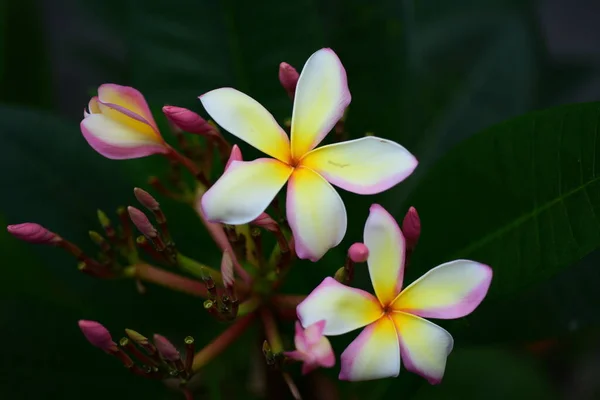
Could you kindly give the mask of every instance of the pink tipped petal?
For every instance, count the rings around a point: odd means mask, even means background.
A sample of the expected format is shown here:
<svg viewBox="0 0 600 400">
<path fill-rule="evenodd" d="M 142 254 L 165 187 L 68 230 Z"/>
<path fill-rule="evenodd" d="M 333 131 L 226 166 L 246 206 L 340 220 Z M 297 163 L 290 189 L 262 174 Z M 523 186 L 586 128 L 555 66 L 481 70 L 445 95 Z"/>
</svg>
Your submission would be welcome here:
<svg viewBox="0 0 600 400">
<path fill-rule="evenodd" d="M 321 49 L 315 53 L 308 59 L 300 75 L 295 92 L 291 131 L 292 156 L 296 161 L 319 144 L 342 116 L 351 99 L 347 83 L 346 71 L 336 54 L 330 49 Z"/>
<path fill-rule="evenodd" d="M 410 152 L 400 145 L 392 141 L 370 136 L 358 139 L 325 146 L 315 149 L 305 156 L 300 164 L 317 172 L 334 185 L 351 192 L 359 194 L 374 194 L 382 192 L 394 186 L 409 176 L 414 170 L 418 163 L 416 159 Z"/>
<path fill-rule="evenodd" d="M 232 162 L 237 161 L 243 161 L 241 150 L 237 145 L 234 145 L 231 150 L 230 156 L 224 168 L 224 171 L 228 169 Z"/>
<path fill-rule="evenodd" d="M 405 239 L 395 220 L 384 208 L 377 204 L 373 204 L 370 209 L 370 213 L 364 228 L 364 242 L 369 250 L 369 255 L 367 260 L 370 277 L 376 294 L 382 305 L 389 305 L 399 293 L 403 282 L 405 255 Z"/>
<path fill-rule="evenodd" d="M 382 315 L 383 311 L 378 301 L 368 292 L 343 285 L 330 277 L 326 277 L 307 297 L 297 308 L 297 314 L 303 326 L 307 327 L 322 320 L 326 320 L 323 335 L 340 335 L 362 327 L 376 320 Z"/>
<path fill-rule="evenodd" d="M 97 114 L 101 113 L 98 103 L 98 98 L 99 97 L 95 96 L 91 98 L 88 104 L 87 113 L 88 114 Z"/>
<path fill-rule="evenodd" d="M 399 375 L 400 367 L 400 355 L 398 339 L 394 323 L 387 317 L 383 317 L 365 328 L 360 334 L 344 351 L 341 356 L 341 370 L 339 376 L 339 380 L 352 381 L 359 381 L 372 380 L 390 377 L 395 377 Z"/>
<path fill-rule="evenodd" d="M 306 341 L 308 345 L 314 345 L 320 341 L 323 336 L 323 332 L 326 324 L 326 320 L 321 320 L 307 327 L 304 332 L 304 336 Z"/>
<path fill-rule="evenodd" d="M 402 291 L 391 307 L 395 310 L 402 311 L 428 318 L 449 319 L 459 318 L 469 314 L 481 303 L 488 291 L 492 277 L 492 271 L 489 266 L 468 260 L 458 260 L 438 266 L 429 271 Z"/>
<path fill-rule="evenodd" d="M 286 214 L 294 237 L 297 256 L 302 259 L 309 259 L 314 262 L 320 259 L 330 249 L 338 245 L 344 237 L 347 226 L 347 218 L 344 203 L 333 187 L 319 175 L 307 168 L 297 168 L 293 173 L 289 181 L 287 192 L 287 201 Z"/>
<path fill-rule="evenodd" d="M 292 351 L 287 351 L 283 353 L 285 356 L 294 360 L 300 361 L 304 361 L 306 357 L 306 355 L 301 351 L 296 350 Z"/>
<path fill-rule="evenodd" d="M 305 333 L 300 322 L 298 320 L 295 325 L 295 332 L 294 343 L 297 350 L 301 352 L 306 352 L 308 349 L 308 344 L 305 337 Z"/>
<path fill-rule="evenodd" d="M 168 153 L 166 145 L 160 136 L 150 136 L 142 132 L 134 130 L 127 126 L 114 121 L 101 114 L 90 114 L 80 124 L 81 130 L 84 137 L 92 148 L 105 157 L 112 159 L 131 159 L 143 157 L 155 154 Z"/>
<path fill-rule="evenodd" d="M 164 141 L 156 129 L 143 117 L 121 106 L 115 104 L 98 102 L 98 105 L 102 115 L 137 132 L 142 133 L 158 141 Z"/>
<path fill-rule="evenodd" d="M 419 317 L 413 315 L 400 312 L 396 312 L 391 314 L 393 320 L 397 330 L 403 362 L 407 370 L 418 374 L 424 377 L 432 384 L 437 384 L 441 382 L 445 369 L 447 357 L 453 349 L 453 338 L 447 331 L 435 324 Z"/>
<path fill-rule="evenodd" d="M 329 341 L 325 336 L 321 336 L 320 341 L 313 346 L 312 351 L 318 363 L 321 367 L 330 368 L 335 365 L 335 355 L 333 351 L 332 347 Z"/>
<path fill-rule="evenodd" d="M 142 117 L 154 130 L 159 131 L 144 96 L 135 88 L 113 84 L 102 84 L 98 90 L 98 98 L 101 103 L 111 103 L 122 107 Z"/>
<path fill-rule="evenodd" d="M 202 208 L 209 221 L 235 225 L 247 223 L 257 218 L 267 207 L 286 182 L 292 172 L 292 168 L 282 162 L 272 159 L 263 158 L 248 162 L 234 161 L 227 170 L 202 197 Z"/>
<path fill-rule="evenodd" d="M 209 92 L 199 97 L 209 115 L 221 126 L 232 134 L 263 152 L 286 163 L 290 162 L 290 147 L 289 140 L 286 134 L 273 117 L 260 103 L 243 93 L 231 88 L 221 88 Z"/>
</svg>

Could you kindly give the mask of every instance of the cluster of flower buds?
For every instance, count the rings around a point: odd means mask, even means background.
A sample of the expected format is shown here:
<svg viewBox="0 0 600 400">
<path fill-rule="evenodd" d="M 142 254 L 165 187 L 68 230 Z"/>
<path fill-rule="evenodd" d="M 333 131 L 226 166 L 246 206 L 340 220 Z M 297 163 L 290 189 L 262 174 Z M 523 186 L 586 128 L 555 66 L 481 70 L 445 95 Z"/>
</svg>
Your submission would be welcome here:
<svg viewBox="0 0 600 400">
<path fill-rule="evenodd" d="M 180 352 L 168 339 L 156 333 L 153 337 L 153 343 L 147 338 L 132 329 L 125 329 L 126 335 L 119 340 L 118 344 L 114 342 L 110 333 L 105 327 L 96 321 L 80 320 L 79 326 L 86 339 L 93 345 L 119 360 L 122 364 L 134 374 L 151 379 L 165 379 L 169 377 L 180 378 L 182 386 L 194 375 L 192 370 L 195 348 L 193 337 L 189 336 L 184 339 L 185 347 L 185 355 L 182 360 Z"/>
</svg>

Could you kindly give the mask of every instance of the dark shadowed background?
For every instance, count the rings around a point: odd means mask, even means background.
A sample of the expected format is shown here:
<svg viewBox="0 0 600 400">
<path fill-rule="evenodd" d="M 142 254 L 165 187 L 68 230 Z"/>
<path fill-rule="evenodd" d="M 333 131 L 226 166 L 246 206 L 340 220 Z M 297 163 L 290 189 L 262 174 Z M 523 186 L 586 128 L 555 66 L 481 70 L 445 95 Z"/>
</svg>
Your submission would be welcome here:
<svg viewBox="0 0 600 400">
<path fill-rule="evenodd" d="M 4 225 L 34 220 L 91 250 L 87 231 L 99 228 L 95 216 L 98 207 L 108 212 L 134 202 L 133 186 L 147 187 L 147 175 L 161 174 L 166 165 L 161 158 L 113 162 L 89 149 L 78 128 L 84 106 L 100 84 L 108 82 L 134 86 L 143 92 L 170 142 L 161 108 L 165 103 L 187 107 L 205 115 L 196 96 L 217 87 L 231 86 L 246 92 L 267 107 L 281 121 L 291 116 L 291 103 L 277 80 L 278 63 L 285 61 L 300 69 L 307 58 L 321 47 L 332 47 L 345 65 L 353 98 L 346 124 L 354 138 L 369 132 L 399 142 L 416 154 L 421 163 L 415 175 L 386 193 L 369 197 L 343 193 L 349 212 L 349 229 L 343 244 L 329 253 L 319 264 L 297 263 L 285 291 L 304 294 L 342 265 L 347 245 L 360 240 L 369 205 L 378 201 L 400 220 L 411 203 L 426 211 L 442 203 L 446 224 L 432 214 L 423 214 L 423 238 L 409 279 L 450 258 L 473 257 L 510 272 L 511 265 L 527 271 L 527 262 L 508 257 L 526 245 L 510 246 L 511 241 L 494 241 L 493 248 L 466 246 L 478 239 L 470 227 L 488 231 L 520 188 L 504 184 L 503 177 L 491 174 L 463 184 L 480 190 L 465 191 L 456 183 L 437 190 L 424 189 L 429 169 L 459 142 L 496 123 L 524 113 L 553 106 L 600 100 L 600 3 L 593 0 L 452 0 L 288 0 L 241 1 L 229 0 L 0 0 L 0 220 Z M 21 244 L 0 229 L 0 397 L 4 399 L 142 399 L 176 399 L 184 397 L 161 384 L 132 376 L 113 359 L 87 344 L 76 325 L 79 319 L 99 320 L 119 337 L 125 327 L 150 335 L 157 332 L 179 341 L 190 334 L 204 344 L 223 329 L 203 313 L 201 301 L 151 285 L 141 296 L 130 281 L 99 281 L 77 272 L 75 261 L 58 250 Z M 547 269 L 544 282 L 498 274 L 489 298 L 471 318 L 453 323 L 456 342 L 443 384 L 434 388 L 404 370 L 397 379 L 355 384 L 337 383 L 337 368 L 299 381 L 300 388 L 321 387 L 311 395 L 326 399 L 333 382 L 344 398 L 488 399 L 589 399 L 600 398 L 598 256 L 593 254 L 583 260 Z M 251 333 L 202 372 L 205 388 L 196 398 L 226 399 L 259 396 L 247 371 L 253 359 L 261 359 L 254 346 L 261 339 Z M 161 197 L 180 249 L 215 267 L 220 257 L 192 211 Z M 339 352 L 356 334 L 350 334 L 332 341 Z M 471 220 L 463 199 L 480 204 Z M 508 166 L 519 151 L 518 145 L 504 155 Z M 560 249 L 563 244 L 559 231 L 548 246 Z M 594 243 L 576 254 L 580 258 L 598 245 Z M 362 285 L 366 287 L 366 271 L 358 272 Z M 242 146 L 247 159 L 255 156 L 248 147 Z"/>
</svg>

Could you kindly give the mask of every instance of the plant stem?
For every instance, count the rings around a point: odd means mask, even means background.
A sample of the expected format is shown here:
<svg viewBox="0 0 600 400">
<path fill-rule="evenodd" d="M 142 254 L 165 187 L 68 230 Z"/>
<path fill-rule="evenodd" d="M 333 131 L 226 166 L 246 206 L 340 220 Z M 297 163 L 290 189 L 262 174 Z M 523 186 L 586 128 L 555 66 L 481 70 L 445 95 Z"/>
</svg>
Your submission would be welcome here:
<svg viewBox="0 0 600 400">
<path fill-rule="evenodd" d="M 247 329 L 250 324 L 256 317 L 256 313 L 252 313 L 240 319 L 239 319 L 210 343 L 201 350 L 194 356 L 193 365 L 193 371 L 197 371 L 204 366 L 222 352 L 230 345 Z"/>
<path fill-rule="evenodd" d="M 307 297 L 303 295 L 275 295 L 271 297 L 270 302 L 275 312 L 281 317 L 287 319 L 295 320 L 297 318 L 296 309 L 299 304 Z"/>
<path fill-rule="evenodd" d="M 263 307 L 260 311 L 261 317 L 269 345 L 273 354 L 277 354 L 283 352 L 283 345 L 279 333 L 276 322 L 271 311 L 267 308 Z"/>
<path fill-rule="evenodd" d="M 182 292 L 197 297 L 207 298 L 208 294 L 205 285 L 201 282 L 195 281 L 177 274 L 170 272 L 164 270 L 145 263 L 138 263 L 125 269 L 125 276 L 134 277 L 143 281 L 154 283 L 168 288 L 173 290 Z"/>
</svg>

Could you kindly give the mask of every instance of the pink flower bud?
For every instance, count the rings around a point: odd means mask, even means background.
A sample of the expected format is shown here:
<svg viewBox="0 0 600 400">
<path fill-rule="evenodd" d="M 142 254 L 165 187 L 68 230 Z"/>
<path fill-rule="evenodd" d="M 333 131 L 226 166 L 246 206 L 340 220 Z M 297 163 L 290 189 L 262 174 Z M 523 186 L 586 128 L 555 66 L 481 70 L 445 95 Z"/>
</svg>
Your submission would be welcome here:
<svg viewBox="0 0 600 400">
<path fill-rule="evenodd" d="M 240 148 L 236 145 L 234 145 L 231 150 L 231 152 L 228 160 L 225 166 L 225 170 L 227 170 L 232 162 L 235 161 L 243 161 L 242 154 Z"/>
<path fill-rule="evenodd" d="M 136 208 L 129 206 L 127 209 L 131 220 L 140 232 L 145 236 L 151 238 L 157 237 L 158 234 L 157 231 L 148 218 L 143 212 Z"/>
<path fill-rule="evenodd" d="M 59 236 L 40 225 L 35 223 L 24 223 L 20 224 L 7 226 L 7 231 L 18 239 L 31 243 L 38 244 L 55 244 L 59 242 L 60 238 Z"/>
<path fill-rule="evenodd" d="M 84 320 L 80 320 L 78 324 L 82 332 L 86 338 L 92 345 L 101 349 L 107 352 L 117 351 L 117 346 L 115 342 L 113 342 L 112 338 L 108 330 L 104 326 L 99 323 L 94 321 Z"/>
<path fill-rule="evenodd" d="M 234 271 L 234 266 L 232 258 L 228 251 L 224 251 L 223 254 L 221 264 L 221 272 L 224 286 L 227 288 L 232 288 L 235 282 Z"/>
<path fill-rule="evenodd" d="M 276 221 L 271 218 L 267 213 L 263 212 L 263 213 L 259 215 L 256 219 L 250 222 L 253 225 L 261 227 L 268 230 L 272 232 L 276 232 L 280 229 Z"/>
<path fill-rule="evenodd" d="M 410 207 L 408 211 L 403 220 L 402 227 L 401 229 L 405 237 L 406 242 L 406 246 L 408 250 L 414 250 L 418 242 L 420 236 L 421 230 L 421 225 L 420 218 L 417 211 L 414 207 Z"/>
<path fill-rule="evenodd" d="M 295 68 L 288 64 L 289 63 L 281 62 L 279 69 L 279 79 L 281 84 L 288 94 L 291 99 L 295 98 L 294 97 L 296 88 L 299 77 L 299 75 Z"/>
<path fill-rule="evenodd" d="M 294 339 L 296 350 L 283 353 L 288 357 L 295 360 L 303 362 L 302 373 L 306 374 L 319 367 L 332 368 L 335 364 L 335 357 L 330 342 L 323 334 L 326 320 L 322 320 L 311 325 L 304 330 L 299 322 L 296 322 L 295 338 Z"/>
<path fill-rule="evenodd" d="M 164 359 L 168 361 L 176 361 L 180 359 L 180 353 L 175 347 L 168 339 L 161 335 L 155 333 L 154 337 L 154 343 L 159 352 Z"/>
<path fill-rule="evenodd" d="M 146 208 L 152 211 L 158 210 L 160 206 L 158 202 L 154 197 L 144 190 L 139 188 L 134 188 L 134 194 L 137 200 Z"/>
<path fill-rule="evenodd" d="M 202 135 L 215 136 L 219 135 L 215 128 L 199 115 L 192 111 L 185 108 L 175 106 L 165 105 L 162 110 L 163 112 L 170 122 L 182 130 L 186 132 Z"/>
<path fill-rule="evenodd" d="M 348 256 L 353 262 L 357 263 L 361 263 L 366 262 L 369 254 L 369 251 L 367 247 L 364 243 L 355 243 L 351 245 L 348 251 Z"/>
</svg>

